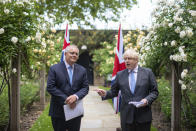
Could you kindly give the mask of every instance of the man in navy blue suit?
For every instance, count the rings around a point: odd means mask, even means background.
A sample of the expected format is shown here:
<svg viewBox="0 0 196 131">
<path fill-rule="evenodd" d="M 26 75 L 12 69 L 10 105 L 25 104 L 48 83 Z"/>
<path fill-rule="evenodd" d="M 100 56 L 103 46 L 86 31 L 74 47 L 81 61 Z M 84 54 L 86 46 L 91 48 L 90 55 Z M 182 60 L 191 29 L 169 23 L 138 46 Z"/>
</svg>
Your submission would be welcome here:
<svg viewBox="0 0 196 131">
<path fill-rule="evenodd" d="M 79 131 L 80 129 L 81 119 L 82 115 L 80 116 L 67 121 L 65 121 L 65 118 L 63 106 L 65 104 L 69 105 L 71 109 L 75 108 L 76 104 L 77 101 L 83 99 L 88 93 L 89 89 L 87 76 L 87 72 L 85 68 L 75 63 L 78 59 L 79 55 L 79 50 L 77 46 L 75 45 L 71 45 L 66 48 L 65 53 L 65 58 L 64 62 L 61 62 L 50 67 L 49 74 L 48 72 L 47 91 L 51 94 L 51 98 L 49 114 L 51 117 L 52 123 L 54 130 L 55 131 Z"/>
</svg>

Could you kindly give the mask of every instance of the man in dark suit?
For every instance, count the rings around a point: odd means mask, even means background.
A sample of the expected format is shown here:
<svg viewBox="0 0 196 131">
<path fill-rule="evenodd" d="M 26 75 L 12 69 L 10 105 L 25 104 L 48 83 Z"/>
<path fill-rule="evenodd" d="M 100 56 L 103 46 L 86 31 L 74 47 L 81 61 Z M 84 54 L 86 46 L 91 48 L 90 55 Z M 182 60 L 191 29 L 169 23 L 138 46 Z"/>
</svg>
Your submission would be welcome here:
<svg viewBox="0 0 196 131">
<path fill-rule="evenodd" d="M 117 73 L 114 84 L 113 85 L 109 91 L 105 91 L 101 89 L 96 89 L 97 93 L 101 96 L 103 100 L 109 99 L 117 96 L 120 89 L 121 93 L 121 102 L 120 111 L 121 125 L 122 131 L 150 131 L 151 123 L 152 119 L 151 106 L 152 102 L 158 97 L 157 83 L 155 77 L 153 73 L 150 69 L 138 66 L 139 56 L 139 54 L 132 49 L 128 49 L 123 55 L 123 57 L 125 61 L 126 69 Z M 142 102 L 142 103 L 139 108 L 133 105 L 134 104 L 129 104 L 130 101 L 135 102 Z"/>
<path fill-rule="evenodd" d="M 47 91 L 51 94 L 51 98 L 49 114 L 51 117 L 53 127 L 55 131 L 79 131 L 80 129 L 81 118 L 82 116 L 77 117 L 67 121 L 65 121 L 65 118 L 63 106 L 65 104 L 69 105 L 71 109 L 75 108 L 76 104 L 77 101 L 83 99 L 88 93 L 89 89 L 87 77 L 87 73 L 85 68 L 75 63 L 77 61 L 79 54 L 79 50 L 76 45 L 71 45 L 66 48 L 65 53 L 65 58 L 64 62 L 61 62 L 50 67 L 47 84 Z"/>
</svg>

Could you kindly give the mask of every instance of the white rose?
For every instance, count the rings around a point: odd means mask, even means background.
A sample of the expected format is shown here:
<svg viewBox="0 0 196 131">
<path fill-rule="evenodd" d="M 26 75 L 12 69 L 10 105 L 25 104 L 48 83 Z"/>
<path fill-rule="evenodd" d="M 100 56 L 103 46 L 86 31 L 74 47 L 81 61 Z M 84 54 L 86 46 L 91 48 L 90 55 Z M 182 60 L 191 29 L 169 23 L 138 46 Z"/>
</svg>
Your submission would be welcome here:
<svg viewBox="0 0 196 131">
<path fill-rule="evenodd" d="M 19 1 L 17 1 L 16 4 L 20 6 L 24 6 L 24 3 Z"/>
<path fill-rule="evenodd" d="M 173 55 L 170 55 L 170 60 L 173 60 Z"/>
<path fill-rule="evenodd" d="M 193 33 L 191 29 L 187 29 L 189 30 L 186 30 L 186 33 L 189 38 L 193 36 Z"/>
<path fill-rule="evenodd" d="M 181 61 L 182 60 L 181 56 L 180 56 L 176 54 L 176 55 L 173 56 L 173 59 L 176 61 Z"/>
<path fill-rule="evenodd" d="M 28 42 L 32 39 L 30 38 L 32 37 L 28 36 L 25 41 Z"/>
<path fill-rule="evenodd" d="M 196 11 L 195 10 L 191 10 L 188 12 L 192 15 L 191 16 L 195 17 L 196 15 Z"/>
<path fill-rule="evenodd" d="M 184 10 L 185 9 L 179 9 L 177 13 L 178 15 L 183 14 Z"/>
<path fill-rule="evenodd" d="M 182 90 L 185 90 L 186 89 L 186 85 L 184 84 L 182 84 L 181 87 Z"/>
<path fill-rule="evenodd" d="M 175 46 L 176 45 L 176 41 L 174 39 L 171 43 L 171 46 Z"/>
<path fill-rule="evenodd" d="M 182 72 L 181 74 L 181 78 L 184 79 L 186 77 L 186 73 Z"/>
<path fill-rule="evenodd" d="M 45 42 L 41 42 L 42 45 L 45 49 L 46 47 L 46 43 Z"/>
<path fill-rule="evenodd" d="M 175 1 L 171 1 L 169 2 L 171 6 L 175 6 L 178 10 L 180 7 L 180 5 L 176 4 L 175 5 Z"/>
<path fill-rule="evenodd" d="M 178 81 L 181 86 L 183 83 L 183 82 L 184 81 L 180 80 Z"/>
<path fill-rule="evenodd" d="M 184 69 L 183 72 L 188 73 L 188 69 Z"/>
<path fill-rule="evenodd" d="M 51 28 L 51 31 L 54 33 L 56 33 L 56 29 L 55 28 Z"/>
<path fill-rule="evenodd" d="M 185 68 L 181 74 L 181 78 L 183 79 L 187 76 L 188 70 L 186 69 Z"/>
<path fill-rule="evenodd" d="M 179 17 L 175 20 L 181 22 L 183 19 L 180 17 Z"/>
<path fill-rule="evenodd" d="M 180 33 L 180 29 L 181 30 L 179 26 L 175 29 L 176 34 L 177 33 Z"/>
<path fill-rule="evenodd" d="M 167 25 L 171 28 L 173 25 L 173 23 L 170 23 Z"/>
<path fill-rule="evenodd" d="M 180 54 L 183 60 L 183 61 L 187 62 L 187 56 L 184 52 Z"/>
<path fill-rule="evenodd" d="M 18 42 L 18 38 L 16 37 L 12 37 L 11 40 L 14 44 Z"/>
<path fill-rule="evenodd" d="M 13 68 L 12 72 L 15 73 L 17 72 L 16 68 Z"/>
<path fill-rule="evenodd" d="M 184 53 L 184 50 L 182 49 L 186 48 L 184 46 L 180 46 L 179 48 L 179 52 L 182 53 Z"/>
<path fill-rule="evenodd" d="M 166 47 L 168 43 L 166 42 L 164 42 L 164 44 Z"/>
<path fill-rule="evenodd" d="M 150 50 L 150 47 L 148 46 L 147 45 L 145 49 L 146 51 Z"/>
<path fill-rule="evenodd" d="M 180 34 L 180 38 L 184 38 L 186 36 L 186 32 L 185 31 L 181 31 Z"/>
<path fill-rule="evenodd" d="M 4 13 L 7 14 L 9 14 L 10 11 L 8 9 L 4 9 Z"/>
<path fill-rule="evenodd" d="M 27 12 L 23 12 L 23 13 L 26 17 L 28 14 Z"/>
<path fill-rule="evenodd" d="M 41 33 L 37 32 L 35 38 L 37 42 L 40 42 L 41 38 Z"/>
<path fill-rule="evenodd" d="M 4 33 L 4 29 L 2 28 L 0 28 L 0 34 L 3 34 Z"/>
</svg>

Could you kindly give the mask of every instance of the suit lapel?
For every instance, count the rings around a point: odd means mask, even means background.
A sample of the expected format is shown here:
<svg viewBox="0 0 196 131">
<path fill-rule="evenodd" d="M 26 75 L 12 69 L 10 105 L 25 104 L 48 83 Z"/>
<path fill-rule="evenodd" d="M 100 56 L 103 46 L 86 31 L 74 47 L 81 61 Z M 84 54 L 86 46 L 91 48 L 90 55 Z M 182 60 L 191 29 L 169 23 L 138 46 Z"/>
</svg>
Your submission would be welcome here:
<svg viewBox="0 0 196 131">
<path fill-rule="evenodd" d="M 138 66 L 137 78 L 135 88 L 134 94 L 137 92 L 138 88 L 137 84 L 138 85 L 141 81 L 142 75 L 142 70 L 140 66 Z"/>
<path fill-rule="evenodd" d="M 67 84 L 68 82 L 70 84 L 69 80 L 70 81 L 69 77 L 66 66 L 64 62 L 61 62 L 61 69 L 64 75 L 66 80 L 67 80 Z M 71 86 L 72 85 L 70 85 L 70 86 Z"/>
<path fill-rule="evenodd" d="M 72 87 L 74 85 L 74 81 L 75 81 L 78 70 L 78 68 L 77 64 L 74 64 L 73 76 L 72 81 Z"/>
<path fill-rule="evenodd" d="M 126 84 L 125 83 L 126 87 L 126 91 L 127 89 L 132 95 L 131 89 L 130 91 L 129 80 L 129 73 L 127 68 L 125 71 L 126 72 L 122 74 L 126 75 L 122 78 L 124 79 Z"/>
</svg>

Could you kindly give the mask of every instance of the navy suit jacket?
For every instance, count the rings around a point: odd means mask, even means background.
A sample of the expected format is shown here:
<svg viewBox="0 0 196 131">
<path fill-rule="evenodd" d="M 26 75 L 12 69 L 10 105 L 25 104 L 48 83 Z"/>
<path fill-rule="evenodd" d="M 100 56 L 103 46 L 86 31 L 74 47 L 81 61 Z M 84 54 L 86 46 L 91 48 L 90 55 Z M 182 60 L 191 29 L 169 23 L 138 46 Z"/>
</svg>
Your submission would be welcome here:
<svg viewBox="0 0 196 131">
<path fill-rule="evenodd" d="M 64 117 L 64 115 L 63 106 L 66 99 L 71 95 L 75 94 L 78 96 L 79 100 L 81 99 L 88 94 L 89 88 L 88 84 L 87 73 L 85 68 L 77 64 L 74 64 L 74 68 L 72 82 L 72 87 L 69 81 L 69 76 L 67 71 L 66 66 L 64 62 L 61 62 L 52 66 L 51 66 L 49 71 L 47 85 L 47 90 L 51 95 L 50 107 L 49 111 L 49 115 L 52 117 L 60 117 L 60 118 Z"/>
<path fill-rule="evenodd" d="M 151 107 L 150 106 L 155 99 L 156 99 L 158 95 L 157 84 L 155 77 L 153 73 L 150 69 L 146 68 L 143 68 L 138 66 L 137 78 L 135 90 L 134 94 L 132 94 L 132 93 L 129 86 L 128 75 L 129 77 L 128 69 L 126 69 L 117 73 L 115 81 L 112 87 L 111 86 L 111 90 L 107 91 L 106 97 L 102 98 L 105 99 L 109 99 L 114 97 L 118 95 L 118 91 L 121 90 L 121 104 L 120 108 L 121 122 L 121 127 L 124 128 L 126 123 L 130 124 L 134 122 L 133 121 L 141 123 L 148 122 L 150 122 L 152 119 Z M 143 99 L 144 98 L 146 98 L 148 102 L 148 105 L 144 107 L 137 108 L 132 105 L 128 104 L 131 101 L 139 101 Z"/>
</svg>

